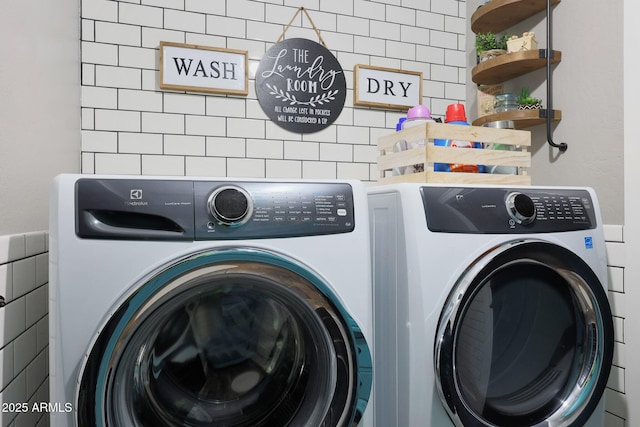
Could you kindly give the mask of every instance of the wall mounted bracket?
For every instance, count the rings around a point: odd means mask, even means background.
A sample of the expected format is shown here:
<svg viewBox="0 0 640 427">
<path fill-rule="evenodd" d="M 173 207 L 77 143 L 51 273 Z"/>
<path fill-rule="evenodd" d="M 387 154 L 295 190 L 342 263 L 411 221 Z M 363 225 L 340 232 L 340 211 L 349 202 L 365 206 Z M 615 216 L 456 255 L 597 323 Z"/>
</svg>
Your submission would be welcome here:
<svg viewBox="0 0 640 427">
<path fill-rule="evenodd" d="M 547 98 L 546 119 L 547 141 L 553 148 L 558 148 L 560 152 L 565 152 L 569 146 L 565 143 L 555 143 L 553 140 L 551 128 L 551 124 L 553 117 L 552 83 L 551 62 L 553 58 L 552 41 L 552 19 L 551 0 L 547 0 L 546 5 L 547 44 L 545 53 L 546 61 Z"/>
</svg>

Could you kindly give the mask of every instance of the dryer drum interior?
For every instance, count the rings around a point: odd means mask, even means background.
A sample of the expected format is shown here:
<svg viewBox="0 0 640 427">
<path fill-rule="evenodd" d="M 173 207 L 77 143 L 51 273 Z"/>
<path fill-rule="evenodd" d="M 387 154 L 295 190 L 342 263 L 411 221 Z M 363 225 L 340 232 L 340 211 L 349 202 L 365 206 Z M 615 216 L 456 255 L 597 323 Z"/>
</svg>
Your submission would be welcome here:
<svg viewBox="0 0 640 427">
<path fill-rule="evenodd" d="M 542 425 L 552 427 L 583 425 L 596 407 L 605 388 L 610 370 L 613 353 L 613 324 L 605 290 L 593 271 L 574 253 L 553 244 L 537 241 L 517 241 L 498 247 L 477 260 L 459 280 L 450 295 L 439 323 L 435 357 L 437 386 L 448 413 L 457 426 L 529 426 Z"/>
<path fill-rule="evenodd" d="M 113 315 L 99 336 L 85 365 L 78 400 L 80 425 L 103 426 L 265 426 L 269 425 L 294 426 L 302 425 L 335 426 L 346 425 L 361 416 L 357 409 L 357 341 L 363 337 L 354 337 L 353 322 L 323 291 L 324 284 L 315 276 L 282 258 L 258 251 L 231 251 L 198 254 L 171 266 L 144 283 Z"/>
</svg>

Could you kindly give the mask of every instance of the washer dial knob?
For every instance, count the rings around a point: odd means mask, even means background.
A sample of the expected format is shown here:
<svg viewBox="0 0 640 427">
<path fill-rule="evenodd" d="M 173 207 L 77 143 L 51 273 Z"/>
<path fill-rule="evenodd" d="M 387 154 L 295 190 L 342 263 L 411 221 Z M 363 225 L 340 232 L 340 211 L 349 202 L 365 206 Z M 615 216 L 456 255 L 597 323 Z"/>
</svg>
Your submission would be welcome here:
<svg viewBox="0 0 640 427">
<path fill-rule="evenodd" d="M 253 210 L 253 204 L 250 195 L 244 189 L 234 186 L 224 186 L 215 190 L 210 196 L 207 203 L 209 212 L 219 223 L 227 225 L 240 225 L 246 222 L 250 217 Z"/>
<path fill-rule="evenodd" d="M 536 210 L 534 202 L 529 196 L 518 192 L 511 192 L 506 199 L 506 205 L 509 216 L 519 224 L 523 224 L 524 225 L 529 224 L 535 220 L 536 216 Z"/>
</svg>

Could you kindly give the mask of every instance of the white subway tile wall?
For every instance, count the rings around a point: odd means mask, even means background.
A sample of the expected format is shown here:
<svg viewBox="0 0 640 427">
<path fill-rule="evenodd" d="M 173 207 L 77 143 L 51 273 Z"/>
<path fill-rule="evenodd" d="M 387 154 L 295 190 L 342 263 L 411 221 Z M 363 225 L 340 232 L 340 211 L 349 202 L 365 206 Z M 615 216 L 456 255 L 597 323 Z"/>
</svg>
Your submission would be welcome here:
<svg viewBox="0 0 640 427">
<path fill-rule="evenodd" d="M 34 232 L 20 235 L 0 236 L 0 294 L 7 305 L 0 307 L 0 407 L 0 427 L 49 426 L 47 411 L 33 411 L 33 404 L 48 403 L 48 236 L 46 232 Z"/>
<path fill-rule="evenodd" d="M 278 178 L 354 178 L 372 182 L 377 179 L 375 146 L 378 136 L 393 131 L 402 112 L 353 107 L 353 66 L 365 64 L 423 72 L 423 102 L 437 116 L 443 116 L 448 104 L 465 101 L 465 1 L 449 0 L 434 2 L 389 0 L 369 1 L 361 0 L 259 1 L 237 0 L 165 0 L 143 1 L 81 0 L 82 122 L 82 173 L 189 175 Z M 159 90 L 159 42 L 170 41 L 249 51 L 250 69 L 254 70 L 267 49 L 279 38 L 300 5 L 305 7 L 328 47 L 338 59 L 345 73 L 348 93 L 342 114 L 329 128 L 316 133 L 300 135 L 285 130 L 272 123 L 261 109 L 255 93 L 253 70 L 249 76 L 249 96 L 243 97 Z M 299 13 L 285 34 L 286 38 L 301 37 L 320 41 L 306 15 Z"/>
<path fill-rule="evenodd" d="M 614 317 L 615 344 L 613 365 L 607 386 L 606 397 L 605 427 L 627 427 L 626 417 L 628 404 L 625 393 L 625 368 L 626 364 L 625 349 L 625 320 L 626 316 L 624 270 L 626 264 L 625 255 L 625 248 L 623 236 L 623 227 L 616 225 L 604 225 L 607 254 L 609 293 L 609 300 Z"/>
</svg>

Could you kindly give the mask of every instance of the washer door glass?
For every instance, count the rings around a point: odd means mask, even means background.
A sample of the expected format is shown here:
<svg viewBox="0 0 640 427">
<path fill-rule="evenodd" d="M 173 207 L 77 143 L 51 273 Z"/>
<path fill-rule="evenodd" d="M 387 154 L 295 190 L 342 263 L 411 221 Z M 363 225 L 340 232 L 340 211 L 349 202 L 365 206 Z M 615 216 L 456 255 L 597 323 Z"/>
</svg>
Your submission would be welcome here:
<svg viewBox="0 0 640 427">
<path fill-rule="evenodd" d="M 449 299 L 441 317 L 436 344 L 436 370 L 440 394 L 451 417 L 459 426 L 533 426 L 543 422 L 549 427 L 583 425 L 595 409 L 606 386 L 613 354 L 613 330 L 611 314 L 603 286 L 591 269 L 575 254 L 558 246 L 536 241 L 518 241 L 498 248 L 479 260 L 460 278 Z"/>
<path fill-rule="evenodd" d="M 324 426 L 346 425 L 361 417 L 361 394 L 366 393 L 365 402 L 371 385 L 358 388 L 359 354 L 369 355 L 362 334 L 335 301 L 327 297 L 318 278 L 295 264 L 266 252 L 234 250 L 200 254 L 182 261 L 153 277 L 140 287 L 114 315 L 100 335 L 85 366 L 78 402 L 80 425 L 103 426 L 299 426 L 305 425 Z"/>
</svg>

